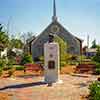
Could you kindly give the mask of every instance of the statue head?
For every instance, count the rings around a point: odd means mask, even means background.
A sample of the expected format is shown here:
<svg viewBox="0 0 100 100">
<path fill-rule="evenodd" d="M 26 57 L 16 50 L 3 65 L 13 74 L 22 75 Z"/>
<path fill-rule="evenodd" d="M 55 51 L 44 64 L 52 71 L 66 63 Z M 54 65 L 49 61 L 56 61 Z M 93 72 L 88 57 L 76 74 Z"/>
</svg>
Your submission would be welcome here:
<svg viewBox="0 0 100 100">
<path fill-rule="evenodd" d="M 49 43 L 53 42 L 54 40 L 54 36 L 51 32 L 49 35 Z"/>
</svg>

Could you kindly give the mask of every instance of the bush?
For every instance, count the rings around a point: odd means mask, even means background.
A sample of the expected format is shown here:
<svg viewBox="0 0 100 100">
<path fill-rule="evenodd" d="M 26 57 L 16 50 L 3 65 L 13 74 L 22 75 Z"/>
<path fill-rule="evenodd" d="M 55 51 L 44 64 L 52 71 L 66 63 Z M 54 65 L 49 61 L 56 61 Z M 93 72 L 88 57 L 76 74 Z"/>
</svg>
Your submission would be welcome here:
<svg viewBox="0 0 100 100">
<path fill-rule="evenodd" d="M 12 68 L 9 66 L 7 66 L 2 69 L 5 71 L 10 70 Z"/>
<path fill-rule="evenodd" d="M 79 64 L 79 56 L 74 55 L 70 55 L 67 57 L 66 58 L 67 63 L 71 65 L 75 65 Z"/>
<path fill-rule="evenodd" d="M 100 82 L 94 82 L 89 86 L 90 92 L 90 100 L 100 100 Z"/>
<path fill-rule="evenodd" d="M 100 47 L 98 47 L 96 55 L 92 58 L 92 60 L 98 63 L 100 63 Z"/>
<path fill-rule="evenodd" d="M 91 59 L 96 62 L 100 63 L 100 57 L 96 55 L 97 56 L 95 56 Z"/>
<path fill-rule="evenodd" d="M 15 71 L 15 68 L 10 68 L 12 69 L 8 70 L 8 74 L 10 78 L 11 77 Z"/>
<path fill-rule="evenodd" d="M 96 67 L 95 72 L 96 75 L 100 75 L 100 63 L 96 63 Z"/>
<path fill-rule="evenodd" d="M 24 66 L 16 66 L 16 70 L 24 70 Z"/>
<path fill-rule="evenodd" d="M 12 59 L 8 59 L 8 63 L 7 64 L 5 68 L 4 66 L 4 70 L 12 70 L 13 68 L 13 64 L 14 64 Z"/>
<path fill-rule="evenodd" d="M 6 64 L 6 60 L 4 59 L 0 59 L 0 68 L 3 68 Z"/>
<path fill-rule="evenodd" d="M 44 64 L 44 56 L 42 56 L 39 58 L 41 63 Z"/>
<path fill-rule="evenodd" d="M 60 61 L 60 66 L 63 67 L 66 65 L 66 61 Z"/>
<path fill-rule="evenodd" d="M 96 63 L 96 68 L 99 68 L 100 70 L 100 63 Z"/>
<path fill-rule="evenodd" d="M 96 75 L 100 75 L 100 68 L 96 68 L 95 71 Z"/>
<path fill-rule="evenodd" d="M 10 66 L 14 65 L 15 64 L 16 64 L 15 58 L 11 59 L 9 57 L 7 65 Z"/>
<path fill-rule="evenodd" d="M 0 69 L 0 77 L 2 75 L 3 71 L 4 70 Z"/>
<path fill-rule="evenodd" d="M 32 63 L 33 62 L 32 57 L 31 55 L 25 54 L 24 55 L 21 62 L 22 65 L 29 63 Z"/>
</svg>

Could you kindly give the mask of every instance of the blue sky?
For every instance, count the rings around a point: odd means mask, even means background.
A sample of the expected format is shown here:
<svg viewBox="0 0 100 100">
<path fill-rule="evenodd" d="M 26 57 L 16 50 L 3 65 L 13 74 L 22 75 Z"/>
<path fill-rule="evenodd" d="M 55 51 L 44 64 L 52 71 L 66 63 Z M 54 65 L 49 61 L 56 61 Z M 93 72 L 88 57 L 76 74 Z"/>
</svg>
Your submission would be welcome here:
<svg viewBox="0 0 100 100">
<path fill-rule="evenodd" d="M 11 34 L 15 34 L 21 32 L 32 32 L 36 34 L 37 34 L 41 33 L 52 20 L 51 21 L 52 13 L 52 1 L 54 0 L 0 0 L 0 23 L 4 24 L 6 25 L 9 19 L 10 23 L 10 27 L 9 30 Z M 56 0 L 57 10 L 58 21 L 70 32 L 74 35 L 77 36 L 85 41 L 84 44 L 86 44 L 87 36 L 89 33 L 90 37 L 90 42 L 94 39 L 96 39 L 99 44 L 100 42 L 100 28 L 99 30 L 100 22 L 100 0 Z"/>
</svg>

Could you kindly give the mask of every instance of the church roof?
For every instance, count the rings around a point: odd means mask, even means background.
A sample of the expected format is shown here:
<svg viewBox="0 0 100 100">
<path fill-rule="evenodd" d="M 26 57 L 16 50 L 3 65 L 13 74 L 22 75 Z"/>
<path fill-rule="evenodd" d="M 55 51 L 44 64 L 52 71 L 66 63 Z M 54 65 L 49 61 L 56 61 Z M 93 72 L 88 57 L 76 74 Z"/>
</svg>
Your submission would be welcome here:
<svg viewBox="0 0 100 100">
<path fill-rule="evenodd" d="M 50 27 L 52 27 L 54 25 L 59 25 L 60 28 L 66 32 L 66 34 L 68 34 L 72 36 L 72 37 L 80 42 L 84 41 L 83 40 L 75 36 L 71 33 L 65 28 L 57 21 L 52 21 L 51 24 L 48 25 L 47 28 L 46 28 L 36 37 L 32 43 L 33 45 L 41 36 L 42 35 L 43 35 L 48 29 L 50 34 L 50 29 L 49 31 Z M 62 34 L 60 33 L 59 33 L 57 34 Z"/>
</svg>

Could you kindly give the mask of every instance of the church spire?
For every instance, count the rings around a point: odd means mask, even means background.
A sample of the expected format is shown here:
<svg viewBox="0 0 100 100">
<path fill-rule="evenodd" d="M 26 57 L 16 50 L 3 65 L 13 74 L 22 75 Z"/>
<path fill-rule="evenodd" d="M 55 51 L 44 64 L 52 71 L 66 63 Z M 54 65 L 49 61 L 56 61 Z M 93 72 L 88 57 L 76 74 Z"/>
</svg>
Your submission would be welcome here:
<svg viewBox="0 0 100 100">
<path fill-rule="evenodd" d="M 53 15 L 52 19 L 53 21 L 57 21 L 56 10 L 56 2 L 57 1 L 53 0 Z"/>
</svg>

